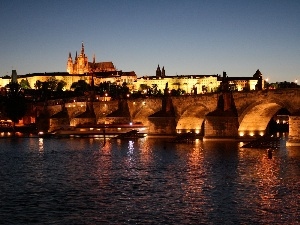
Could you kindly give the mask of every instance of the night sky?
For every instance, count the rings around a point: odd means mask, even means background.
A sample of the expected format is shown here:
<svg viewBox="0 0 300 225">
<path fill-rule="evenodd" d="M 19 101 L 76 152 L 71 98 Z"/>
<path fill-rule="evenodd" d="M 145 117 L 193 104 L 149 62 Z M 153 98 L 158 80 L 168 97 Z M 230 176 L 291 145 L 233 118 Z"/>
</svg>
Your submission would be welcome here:
<svg viewBox="0 0 300 225">
<path fill-rule="evenodd" d="M 258 68 L 265 78 L 269 78 L 270 82 L 283 81 L 293 81 L 300 78 L 300 0 L 294 0 L 225 0 L 221 1 L 207 0 L 130 0 L 115 1 L 93 0 L 0 0 L 0 76 L 11 75 L 11 70 L 16 69 L 19 75 L 23 74 L 41 72 L 65 72 L 69 51 L 74 58 L 76 51 L 80 52 L 82 41 L 85 46 L 85 51 L 91 62 L 94 53 L 97 61 L 112 61 L 117 69 L 125 71 L 135 71 L 138 76 L 155 75 L 155 71 L 158 64 L 165 67 L 166 75 L 201 74 L 221 74 L 225 70 L 229 76 L 252 76 Z"/>
</svg>

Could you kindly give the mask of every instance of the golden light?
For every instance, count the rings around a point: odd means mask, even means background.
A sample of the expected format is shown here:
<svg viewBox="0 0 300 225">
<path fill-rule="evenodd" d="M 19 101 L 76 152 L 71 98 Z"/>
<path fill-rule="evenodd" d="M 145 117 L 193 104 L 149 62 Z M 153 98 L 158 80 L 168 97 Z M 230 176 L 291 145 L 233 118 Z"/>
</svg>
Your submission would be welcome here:
<svg viewBox="0 0 300 225">
<path fill-rule="evenodd" d="M 243 131 L 241 131 L 240 133 L 239 131 L 239 136 L 244 136 L 245 135 Z"/>
</svg>

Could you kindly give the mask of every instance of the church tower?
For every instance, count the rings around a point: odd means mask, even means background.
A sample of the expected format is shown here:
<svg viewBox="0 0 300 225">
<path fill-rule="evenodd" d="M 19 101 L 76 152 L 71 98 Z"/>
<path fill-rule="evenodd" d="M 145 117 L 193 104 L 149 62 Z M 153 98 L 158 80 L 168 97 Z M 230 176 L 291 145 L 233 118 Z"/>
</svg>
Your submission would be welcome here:
<svg viewBox="0 0 300 225">
<path fill-rule="evenodd" d="M 157 78 L 161 77 L 162 74 L 159 64 L 156 71 L 156 76 Z"/>
<path fill-rule="evenodd" d="M 78 56 L 77 63 L 77 74 L 83 74 L 89 72 L 88 63 L 88 59 L 85 55 L 84 50 L 84 45 L 82 41 L 82 46 L 80 55 Z"/>
<path fill-rule="evenodd" d="M 67 71 L 69 74 L 73 74 L 73 62 L 71 54 L 71 52 L 69 52 L 69 55 L 67 63 Z"/>
<path fill-rule="evenodd" d="M 161 74 L 161 78 L 162 76 L 164 79 L 165 75 L 165 71 L 164 66 L 163 66 Z"/>
</svg>

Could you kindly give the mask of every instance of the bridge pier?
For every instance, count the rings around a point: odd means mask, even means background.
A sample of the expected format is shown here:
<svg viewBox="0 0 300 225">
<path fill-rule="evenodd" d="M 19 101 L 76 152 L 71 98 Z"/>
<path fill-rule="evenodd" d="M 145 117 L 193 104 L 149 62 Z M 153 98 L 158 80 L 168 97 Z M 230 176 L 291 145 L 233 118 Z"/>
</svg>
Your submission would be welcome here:
<svg viewBox="0 0 300 225">
<path fill-rule="evenodd" d="M 297 111 L 299 112 L 293 114 L 289 116 L 289 132 L 288 141 L 286 142 L 286 146 L 300 146 L 300 131 L 299 133 L 300 127 L 300 111 Z"/>
<path fill-rule="evenodd" d="M 215 116 L 214 116 L 206 116 L 205 124 L 204 129 L 204 138 L 206 139 L 221 138 L 219 139 L 228 138 L 237 138 L 238 136 L 238 126 L 239 128 L 238 118 L 236 117 Z"/>
<path fill-rule="evenodd" d="M 225 89 L 218 98 L 217 107 L 215 110 L 207 114 L 206 117 L 204 129 L 204 138 L 238 138 L 238 130 L 239 126 L 238 117 L 237 111 L 235 106 L 233 96 L 231 92 L 227 91 L 227 87 L 228 83 L 226 81 L 226 77 L 224 77 L 222 83 L 223 81 L 223 88 Z"/>
<path fill-rule="evenodd" d="M 166 135 L 175 135 L 176 133 L 176 122 L 174 117 L 149 117 L 149 123 L 148 132 L 149 134 Z"/>
</svg>

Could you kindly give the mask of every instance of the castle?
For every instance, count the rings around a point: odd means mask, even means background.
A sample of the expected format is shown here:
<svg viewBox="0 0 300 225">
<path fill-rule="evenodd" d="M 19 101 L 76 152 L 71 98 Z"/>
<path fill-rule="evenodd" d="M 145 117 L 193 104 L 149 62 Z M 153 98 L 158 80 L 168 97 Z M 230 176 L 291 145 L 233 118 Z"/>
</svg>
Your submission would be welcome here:
<svg viewBox="0 0 300 225">
<path fill-rule="evenodd" d="M 77 56 L 77 50 L 75 57 L 74 62 L 71 55 L 71 52 L 69 52 L 69 55 L 67 63 L 67 72 L 70 74 L 81 74 L 97 72 L 103 72 L 116 71 L 116 69 L 112 62 L 95 62 L 95 54 L 93 57 L 93 62 L 88 62 L 88 58 L 85 54 L 84 49 L 84 45 L 82 42 L 81 52 L 79 56 Z"/>
<path fill-rule="evenodd" d="M 28 83 L 30 88 L 35 88 L 38 81 L 43 82 L 47 82 L 51 79 L 55 79 L 59 81 L 64 81 L 66 84 L 63 90 L 70 90 L 73 83 L 77 82 L 80 80 L 85 80 L 89 85 L 93 78 L 94 84 L 98 85 L 102 82 L 107 82 L 116 83 L 117 85 L 121 85 L 125 82 L 132 89 L 133 83 L 137 78 L 137 77 L 134 71 L 126 72 L 121 71 L 123 70 L 117 70 L 112 62 L 95 62 L 95 55 L 93 58 L 93 62 L 88 62 L 88 58 L 84 51 L 84 46 L 82 42 L 81 52 L 79 56 L 77 56 L 77 50 L 74 62 L 70 52 L 67 61 L 67 72 L 54 72 L 36 73 L 21 75 L 17 75 L 15 69 L 12 73 L 12 77 L 8 76 L 0 77 L 0 88 L 3 88 L 12 81 L 20 83 L 20 82 L 25 81 Z"/>
<path fill-rule="evenodd" d="M 201 75 L 185 75 L 167 76 L 166 73 L 165 68 L 158 65 L 154 76 L 144 76 L 138 78 L 134 71 L 124 72 L 121 70 L 117 70 L 112 62 L 95 62 L 95 54 L 93 57 L 93 61 L 89 62 L 84 50 L 84 44 L 82 43 L 80 55 L 78 57 L 77 50 L 74 61 L 70 51 L 67 61 L 67 72 L 37 73 L 22 75 L 17 75 L 15 70 L 13 74 L 13 80 L 19 82 L 25 81 L 28 82 L 30 88 L 35 88 L 38 81 L 42 82 L 46 82 L 53 78 L 59 81 L 64 81 L 66 84 L 63 90 L 70 90 L 73 83 L 83 80 L 90 84 L 92 80 L 96 86 L 103 82 L 108 82 L 120 85 L 126 83 L 132 93 L 138 91 L 146 93 L 147 89 L 154 88 L 158 91 L 163 92 L 166 87 L 170 90 L 174 89 L 183 91 L 187 94 L 198 94 L 202 93 L 213 92 L 217 90 L 222 80 L 220 75 L 211 74 Z M 258 69 L 252 77 L 227 77 L 230 86 L 235 88 L 231 90 L 238 90 L 236 91 L 247 90 L 264 89 L 264 84 L 261 72 Z M 4 88 L 11 80 L 11 76 L 7 76 L 3 77 L 0 77 L 0 88 Z"/>
</svg>

